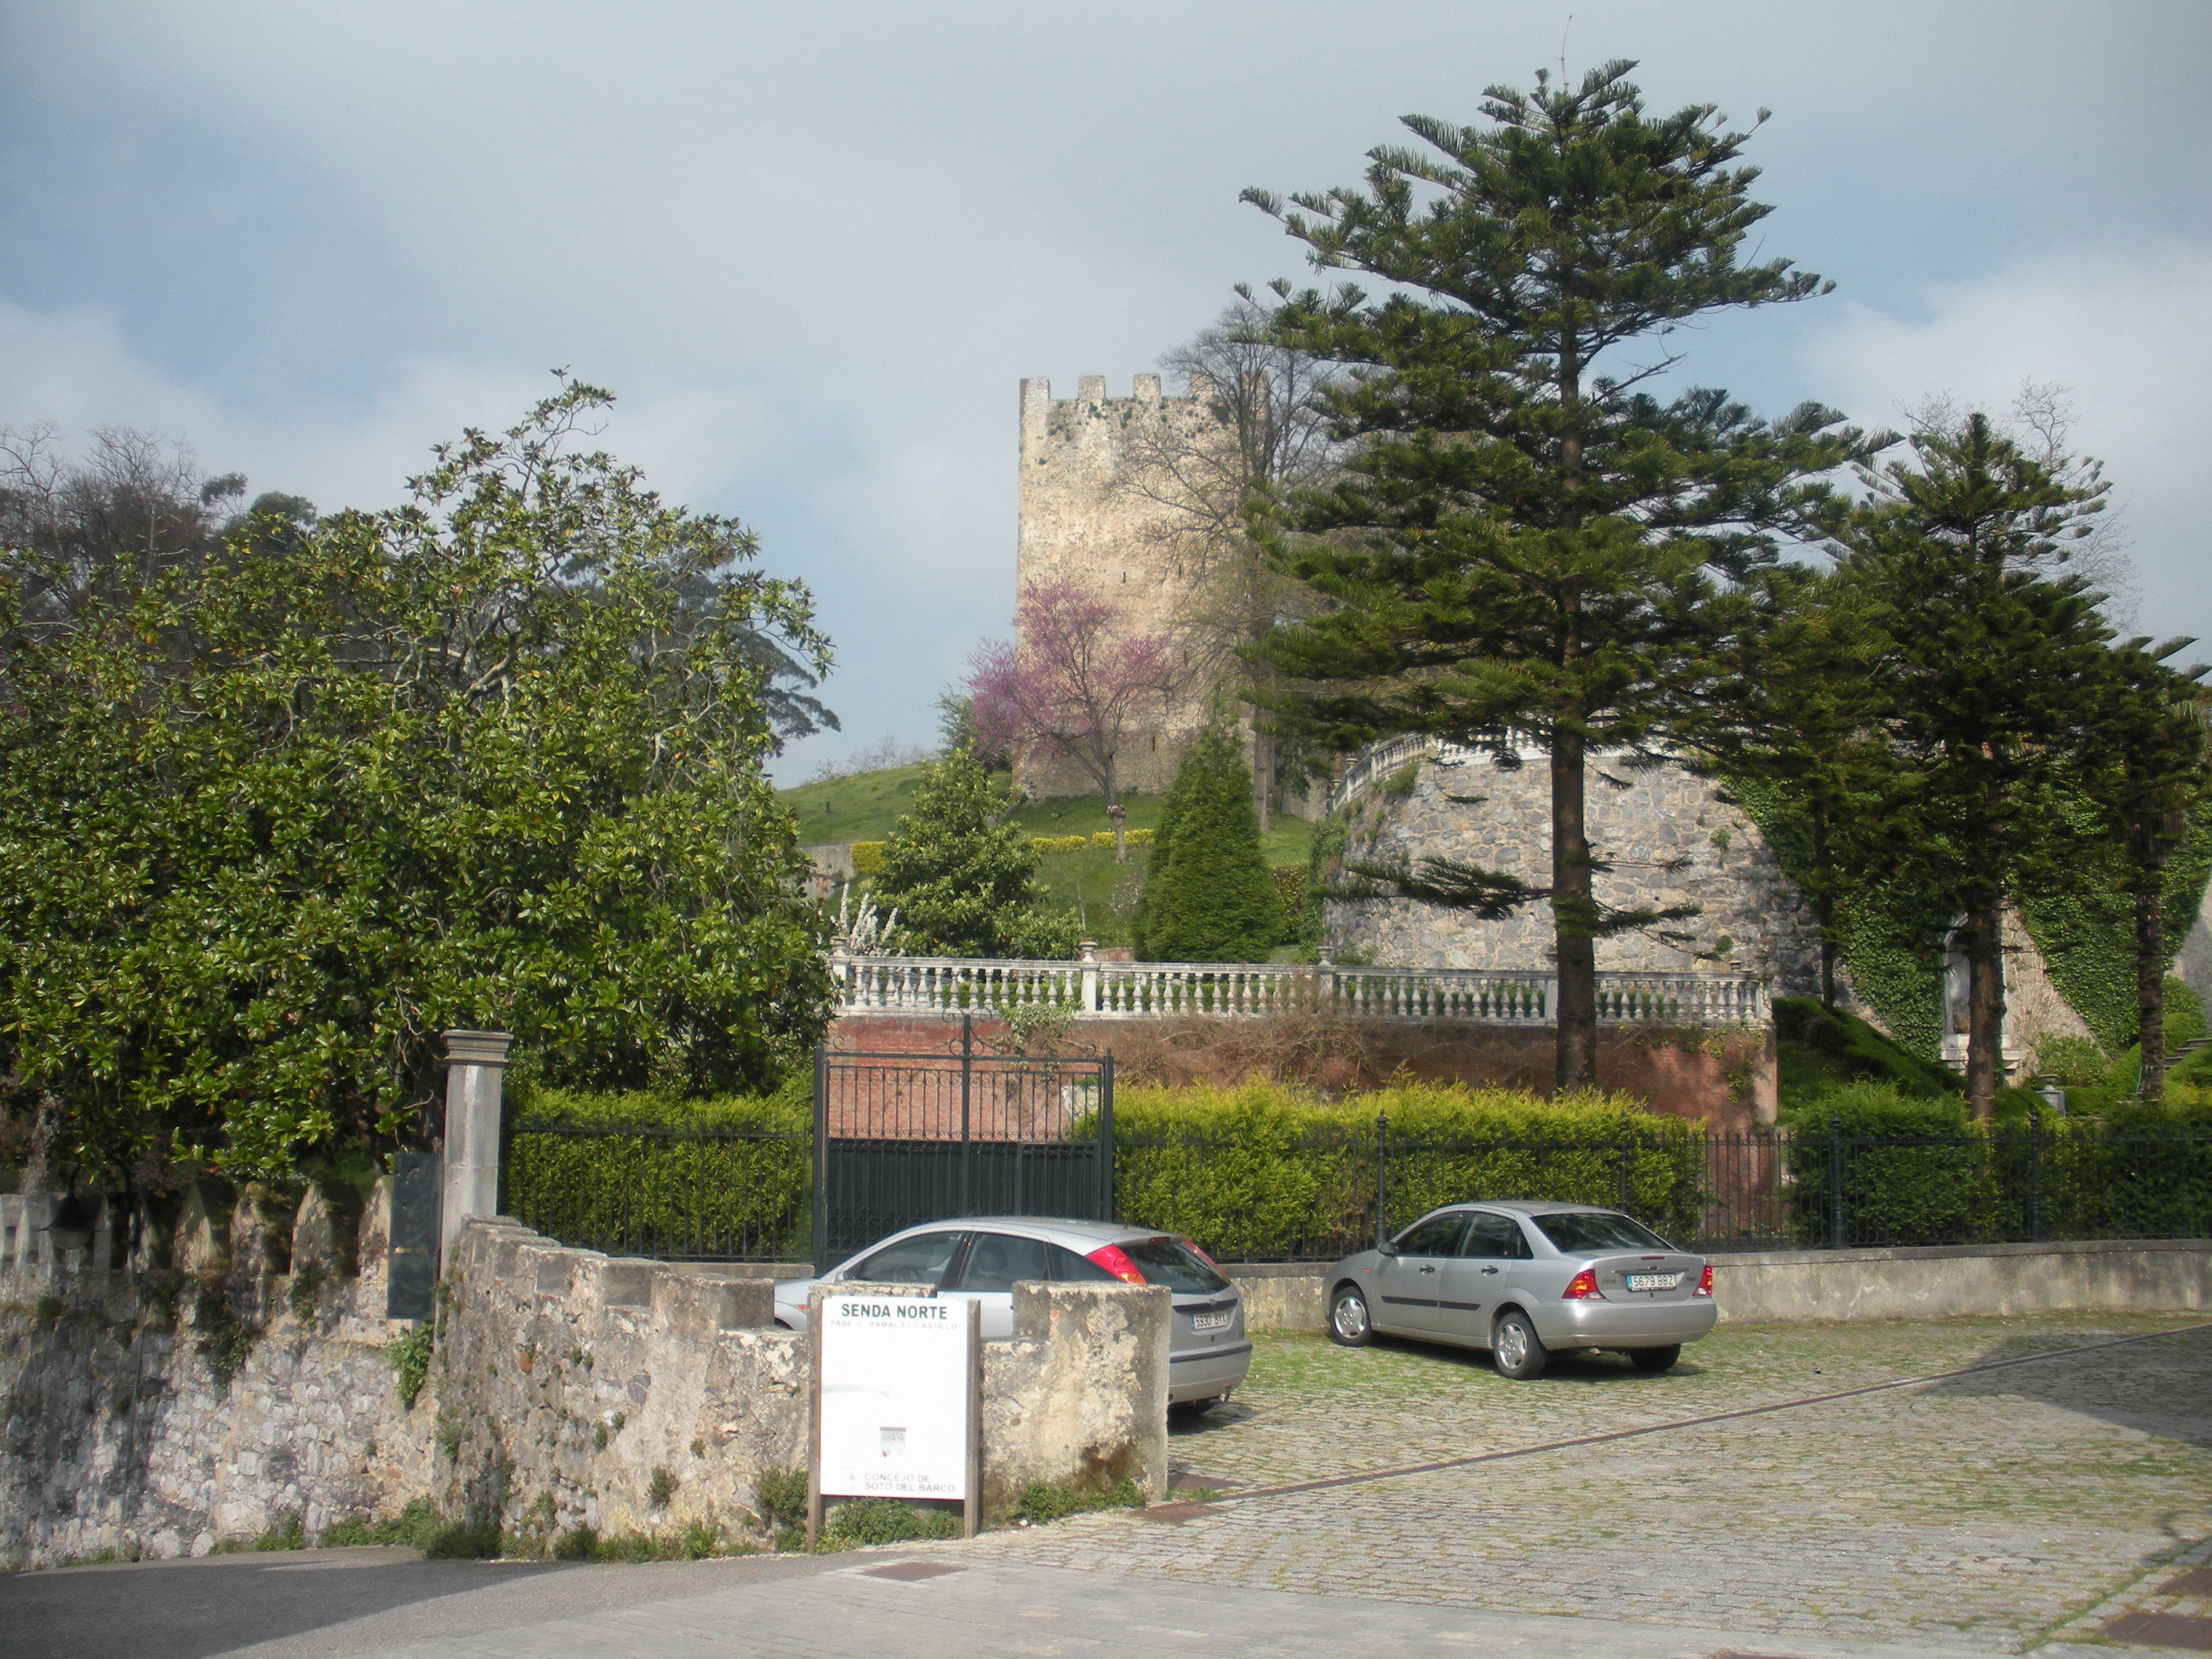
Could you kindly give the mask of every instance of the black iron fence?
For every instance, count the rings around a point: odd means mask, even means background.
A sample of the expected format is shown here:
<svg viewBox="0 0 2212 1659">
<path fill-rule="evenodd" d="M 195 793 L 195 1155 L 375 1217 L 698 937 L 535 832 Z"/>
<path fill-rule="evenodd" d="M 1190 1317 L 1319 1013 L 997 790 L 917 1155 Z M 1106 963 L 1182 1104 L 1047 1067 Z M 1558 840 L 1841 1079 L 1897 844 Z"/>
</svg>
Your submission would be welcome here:
<svg viewBox="0 0 2212 1659">
<path fill-rule="evenodd" d="M 616 1255 L 680 1260 L 770 1261 L 805 1259 L 810 1247 L 809 1176 L 814 1140 L 809 1133 L 525 1123 L 509 1133 L 504 1158 L 502 1207 L 539 1231 L 568 1244 Z"/>
<path fill-rule="evenodd" d="M 550 1237 L 609 1253 L 687 1259 L 836 1261 L 902 1225 L 968 1213 L 1107 1216 L 1191 1236 L 1222 1261 L 1332 1261 L 1449 1201 L 1516 1198 L 1599 1204 L 1627 1211 L 1674 1241 L 1710 1252 L 2135 1237 L 2212 1238 L 2212 1133 L 2126 1133 L 2089 1124 L 1916 1138 L 1814 1134 L 1779 1129 L 1712 1134 L 1686 1122 L 1610 1140 L 1401 1133 L 1383 1118 L 1356 1132 L 1283 1136 L 1117 1133 L 1110 1114 L 1110 1070 L 1012 1066 L 971 1054 L 866 1058 L 908 1067 L 902 1089 L 826 1056 L 815 1133 L 523 1126 L 511 1137 L 506 1207 Z"/>
<path fill-rule="evenodd" d="M 1687 1122 L 1617 1139 L 1480 1138 L 1401 1133 L 1379 1117 L 1371 1130 L 1279 1139 L 1191 1136 L 1118 1137 L 1115 1146 L 1117 1212 L 1188 1234 L 1225 1261 L 1328 1261 L 1369 1244 L 1443 1204 L 1473 1199 L 1526 1199 L 1601 1205 L 1631 1212 L 1667 1237 L 1707 1252 L 1917 1245 L 1967 1245 L 2064 1239 L 2212 1237 L 2212 1134 L 2118 1133 L 2087 1124 L 1914 1139 L 1802 1133 L 1782 1129 L 1709 1133 Z"/>
</svg>

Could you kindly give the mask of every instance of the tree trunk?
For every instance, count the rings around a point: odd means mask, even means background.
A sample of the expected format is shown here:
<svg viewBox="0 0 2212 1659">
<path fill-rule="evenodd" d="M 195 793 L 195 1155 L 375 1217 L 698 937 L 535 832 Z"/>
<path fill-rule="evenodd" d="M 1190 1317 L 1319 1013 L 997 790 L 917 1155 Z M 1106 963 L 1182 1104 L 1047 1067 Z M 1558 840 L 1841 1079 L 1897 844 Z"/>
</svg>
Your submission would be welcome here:
<svg viewBox="0 0 2212 1659">
<path fill-rule="evenodd" d="M 1126 864 L 1125 810 L 1119 799 L 1117 781 L 1111 756 L 1105 760 L 1102 778 L 1104 809 L 1111 824 L 1115 838 L 1115 861 L 1117 866 Z"/>
<path fill-rule="evenodd" d="M 1836 997 L 1835 975 L 1837 954 L 1834 935 L 1834 896 L 1825 812 L 1816 807 L 1813 814 L 1814 906 L 1819 937 L 1820 997 L 1824 1006 L 1833 1008 Z"/>
<path fill-rule="evenodd" d="M 2002 971 L 2002 915 L 2001 901 L 1995 901 L 1970 918 L 1965 932 L 1969 968 L 1969 1020 L 1966 1085 L 1969 1108 L 1977 1120 L 1992 1120 L 2002 1071 L 2002 1040 L 2005 997 Z"/>
<path fill-rule="evenodd" d="M 2135 945 L 2141 1062 L 2139 1095 L 2147 1103 L 2161 1101 L 2166 1062 L 2164 1037 L 2163 982 L 2165 964 L 2162 871 L 2154 864 L 2138 859 L 2134 868 Z"/>
<path fill-rule="evenodd" d="M 1551 750 L 1552 815 L 1552 878 L 1557 972 L 1555 1089 L 1562 1091 L 1597 1086 L 1593 885 L 1585 822 L 1585 775 L 1583 738 L 1579 731 L 1556 728 Z"/>
<path fill-rule="evenodd" d="M 1255 813 L 1261 835 L 1265 836 L 1271 829 L 1271 799 L 1273 780 L 1273 754 L 1272 739 L 1265 733 L 1255 729 L 1253 732 L 1253 757 L 1252 767 Z"/>
</svg>

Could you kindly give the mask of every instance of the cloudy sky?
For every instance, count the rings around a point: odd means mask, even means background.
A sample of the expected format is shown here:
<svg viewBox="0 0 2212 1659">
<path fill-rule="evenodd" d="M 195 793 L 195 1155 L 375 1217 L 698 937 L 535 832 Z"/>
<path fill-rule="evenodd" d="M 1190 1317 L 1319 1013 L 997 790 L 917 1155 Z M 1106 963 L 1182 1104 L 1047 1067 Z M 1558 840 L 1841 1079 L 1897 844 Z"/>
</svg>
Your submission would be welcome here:
<svg viewBox="0 0 2212 1659">
<path fill-rule="evenodd" d="M 829 695 L 847 727 L 787 757 L 786 778 L 886 738 L 927 738 L 933 696 L 1012 611 L 1016 382 L 1104 373 L 1113 392 L 1213 316 L 1236 283 L 1301 273 L 1295 247 L 1237 192 L 1348 184 L 1407 112 L 1471 121 L 1483 86 L 1551 64 L 1632 57 L 1652 102 L 1775 112 L 1753 147 L 1774 213 L 1763 246 L 1837 280 L 1833 296 L 1703 329 L 1686 369 L 1772 410 L 1812 396 L 1877 423 L 1930 392 L 2002 406 L 2027 380 L 2069 387 L 2081 445 L 2108 461 L 2132 545 L 2142 629 L 2212 635 L 2200 498 L 2212 436 L 2212 102 L 2203 91 L 2212 9 L 2200 3 L 702 3 L 143 4 L 0 0 L 0 421 L 148 426 L 190 440 L 208 465 L 331 506 L 384 504 L 441 436 L 512 419 L 563 365 L 620 394 L 608 441 L 675 499 L 742 516 L 763 533 L 767 567 L 811 582 L 841 657 Z"/>
</svg>

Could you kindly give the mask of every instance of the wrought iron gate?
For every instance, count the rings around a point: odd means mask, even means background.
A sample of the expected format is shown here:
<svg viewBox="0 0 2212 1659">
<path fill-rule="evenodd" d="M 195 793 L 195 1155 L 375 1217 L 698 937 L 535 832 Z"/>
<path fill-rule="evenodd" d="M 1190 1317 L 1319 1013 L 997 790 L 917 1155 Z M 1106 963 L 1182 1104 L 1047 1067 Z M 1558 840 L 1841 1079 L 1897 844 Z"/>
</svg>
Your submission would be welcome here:
<svg viewBox="0 0 2212 1659">
<path fill-rule="evenodd" d="M 977 1052 L 971 1020 L 963 1018 L 958 1050 L 930 1054 L 818 1050 L 816 1062 L 813 1255 L 823 1268 L 899 1228 L 933 1219 L 990 1214 L 1109 1219 L 1112 1212 L 1113 1061 L 1111 1056 L 1073 1058 Z"/>
</svg>

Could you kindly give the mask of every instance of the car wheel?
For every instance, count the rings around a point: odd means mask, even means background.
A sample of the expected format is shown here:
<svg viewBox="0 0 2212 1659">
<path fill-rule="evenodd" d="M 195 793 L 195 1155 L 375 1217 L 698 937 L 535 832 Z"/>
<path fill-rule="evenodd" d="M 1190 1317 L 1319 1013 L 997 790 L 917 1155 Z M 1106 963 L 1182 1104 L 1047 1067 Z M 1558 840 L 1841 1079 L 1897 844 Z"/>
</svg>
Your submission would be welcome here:
<svg viewBox="0 0 2212 1659">
<path fill-rule="evenodd" d="M 1629 1351 L 1629 1358 L 1637 1370 L 1648 1374 L 1663 1373 L 1671 1368 L 1679 1358 L 1681 1351 L 1680 1344 L 1657 1347 L 1642 1348 Z"/>
<path fill-rule="evenodd" d="M 1369 1307 L 1363 1292 L 1355 1285 L 1341 1285 L 1331 1297 L 1328 1324 L 1330 1338 L 1339 1345 L 1349 1346 L 1370 1346 L 1374 1336 Z"/>
<path fill-rule="evenodd" d="M 1526 1315 L 1510 1310 L 1498 1319 L 1492 1331 L 1492 1352 L 1494 1366 L 1500 1374 L 1512 1380 L 1532 1380 L 1542 1376 L 1550 1355 Z"/>
<path fill-rule="evenodd" d="M 1171 1402 L 1168 1408 L 1170 1418 L 1184 1420 L 1193 1420 L 1203 1416 L 1214 1407 L 1221 1403 L 1220 1396 L 1189 1401 Z"/>
</svg>

